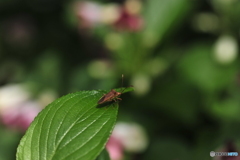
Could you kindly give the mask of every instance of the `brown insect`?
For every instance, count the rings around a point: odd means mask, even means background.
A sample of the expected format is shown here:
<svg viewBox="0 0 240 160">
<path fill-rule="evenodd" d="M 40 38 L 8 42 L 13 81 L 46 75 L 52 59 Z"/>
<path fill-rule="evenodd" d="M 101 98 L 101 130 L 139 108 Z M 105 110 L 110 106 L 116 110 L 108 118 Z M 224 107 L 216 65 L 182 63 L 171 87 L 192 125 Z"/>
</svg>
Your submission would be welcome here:
<svg viewBox="0 0 240 160">
<path fill-rule="evenodd" d="M 102 104 L 106 102 L 110 102 L 113 101 L 117 102 L 117 100 L 123 100 L 120 98 L 119 97 L 123 92 L 126 88 L 123 88 L 121 92 L 118 92 L 113 89 L 111 89 L 111 91 L 106 94 L 105 94 L 99 99 L 98 104 Z M 123 74 L 122 76 L 122 84 L 123 82 Z"/>
</svg>

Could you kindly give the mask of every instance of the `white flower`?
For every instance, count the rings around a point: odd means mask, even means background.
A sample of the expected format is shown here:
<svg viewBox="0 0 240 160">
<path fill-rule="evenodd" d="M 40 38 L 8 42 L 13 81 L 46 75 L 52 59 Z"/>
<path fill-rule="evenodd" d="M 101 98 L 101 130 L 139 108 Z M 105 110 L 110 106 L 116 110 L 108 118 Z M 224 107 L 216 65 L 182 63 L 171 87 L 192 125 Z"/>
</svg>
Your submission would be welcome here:
<svg viewBox="0 0 240 160">
<path fill-rule="evenodd" d="M 26 101 L 29 97 L 30 96 L 26 89 L 23 85 L 16 84 L 12 85 L 14 84 L 10 85 L 7 85 L 3 87 L 0 88 L 0 114 L 1 114 L 8 108 L 10 108 Z"/>
<path fill-rule="evenodd" d="M 146 148 L 148 144 L 148 139 L 144 130 L 141 126 L 135 123 L 128 123 L 120 122 L 122 123 L 117 123 L 113 131 L 113 132 L 112 136 L 119 140 L 123 146 L 124 149 L 129 152 L 140 152 L 146 149 Z"/>
</svg>

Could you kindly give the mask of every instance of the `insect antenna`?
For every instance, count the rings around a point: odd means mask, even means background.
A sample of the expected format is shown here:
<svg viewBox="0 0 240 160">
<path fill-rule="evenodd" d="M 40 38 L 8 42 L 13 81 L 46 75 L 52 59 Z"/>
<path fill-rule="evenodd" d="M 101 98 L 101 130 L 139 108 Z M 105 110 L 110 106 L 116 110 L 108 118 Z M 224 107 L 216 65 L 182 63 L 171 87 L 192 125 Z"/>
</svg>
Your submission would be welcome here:
<svg viewBox="0 0 240 160">
<path fill-rule="evenodd" d="M 122 90 L 121 89 L 120 93 L 123 93 L 124 90 L 128 88 L 129 87 L 124 87 L 123 89 L 123 81 L 124 75 L 122 73 L 122 88 L 121 86 Z M 128 86 L 131 87 L 132 87 L 132 85 Z"/>
<path fill-rule="evenodd" d="M 122 87 L 121 85 L 122 91 L 119 93 L 123 93 L 123 91 L 127 88 L 123 88 L 123 81 L 124 75 L 122 73 Z"/>
</svg>

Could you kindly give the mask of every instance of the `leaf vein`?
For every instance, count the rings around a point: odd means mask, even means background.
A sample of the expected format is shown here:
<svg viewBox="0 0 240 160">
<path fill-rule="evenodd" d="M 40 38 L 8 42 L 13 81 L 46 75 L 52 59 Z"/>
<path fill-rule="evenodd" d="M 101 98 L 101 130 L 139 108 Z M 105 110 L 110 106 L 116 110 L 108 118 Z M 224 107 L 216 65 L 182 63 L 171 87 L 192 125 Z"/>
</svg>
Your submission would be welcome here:
<svg viewBox="0 0 240 160">
<path fill-rule="evenodd" d="M 93 137 L 98 133 L 99 133 L 99 132 L 107 122 L 109 119 L 110 121 L 110 118 L 104 123 L 103 124 L 97 131 L 97 132 L 96 132 L 90 137 L 89 138 L 87 141 L 84 141 L 86 142 L 81 145 L 74 151 L 67 155 L 62 159 L 64 159 L 72 154 L 78 150 L 82 147 L 88 142 L 93 138 L 91 137 Z M 101 117 L 102 117 L 102 115 L 107 111 L 104 112 L 96 119 L 86 127 L 85 129 L 86 131 L 86 128 L 87 128 L 94 123 Z M 69 143 L 79 135 L 81 133 L 79 133 L 75 136 L 73 136 L 75 137 L 68 142 Z"/>
<path fill-rule="evenodd" d="M 51 120 L 49 124 L 49 127 L 47 129 L 47 137 L 44 139 L 48 140 L 49 134 L 48 134 L 51 127 L 52 120 L 57 111 L 68 101 L 73 98 L 77 96 L 78 95 L 72 95 L 74 96 L 70 97 L 63 102 L 61 104 L 57 109 L 55 109 Z M 39 145 L 40 143 L 42 128 L 43 124 L 46 119 L 45 119 L 48 114 L 50 111 L 51 110 L 55 108 L 54 106 L 57 106 L 58 103 L 62 101 L 58 101 L 57 103 L 51 106 L 43 118 L 42 123 L 40 127 L 40 130 L 39 135 L 40 135 L 38 143 Z M 47 140 L 45 144 L 46 144 L 44 147 L 46 152 L 44 153 L 46 154 L 43 158 L 45 157 L 46 159 L 47 151 L 48 151 L 47 148 Z M 39 146 L 39 152 L 40 150 L 40 144 Z M 40 157 L 39 158 L 40 160 Z"/>
</svg>

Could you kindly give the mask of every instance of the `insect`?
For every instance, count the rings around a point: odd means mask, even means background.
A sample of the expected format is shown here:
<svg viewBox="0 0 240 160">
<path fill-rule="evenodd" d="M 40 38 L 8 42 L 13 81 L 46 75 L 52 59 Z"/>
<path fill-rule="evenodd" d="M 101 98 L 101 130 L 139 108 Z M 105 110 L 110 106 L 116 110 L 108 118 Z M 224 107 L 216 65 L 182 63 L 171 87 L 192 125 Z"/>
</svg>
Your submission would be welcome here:
<svg viewBox="0 0 240 160">
<path fill-rule="evenodd" d="M 123 92 L 126 88 L 123 88 L 121 92 L 118 92 L 113 89 L 111 89 L 111 91 L 106 94 L 105 94 L 99 99 L 98 104 L 102 104 L 106 102 L 110 102 L 113 101 L 117 102 L 117 100 L 123 100 L 120 98 L 119 97 Z M 123 74 L 122 76 L 122 85 L 123 83 Z"/>
</svg>

